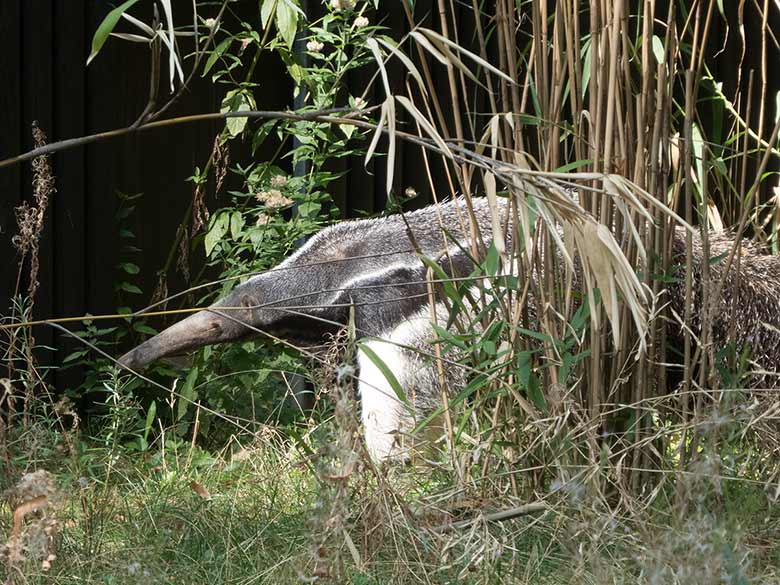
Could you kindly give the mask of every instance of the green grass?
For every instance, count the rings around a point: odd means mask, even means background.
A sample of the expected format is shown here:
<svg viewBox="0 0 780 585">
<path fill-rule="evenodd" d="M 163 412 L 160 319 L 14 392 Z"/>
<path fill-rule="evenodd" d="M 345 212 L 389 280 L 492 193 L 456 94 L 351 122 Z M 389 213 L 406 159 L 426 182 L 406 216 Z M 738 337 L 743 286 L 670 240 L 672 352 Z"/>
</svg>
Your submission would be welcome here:
<svg viewBox="0 0 780 585">
<path fill-rule="evenodd" d="M 96 447 L 58 467 L 56 460 L 46 463 L 59 485 L 61 502 L 54 514 L 60 522 L 57 558 L 45 574 L 36 570 L 37 563 L 25 563 L 25 576 L 30 583 L 266 583 L 295 582 L 307 549 L 306 530 L 308 514 L 316 494 L 311 488 L 311 477 L 289 462 L 280 460 L 276 450 L 254 453 L 244 452 L 246 459 L 232 462 L 198 453 L 171 453 L 165 458 L 127 453 L 117 455 Z M 0 506 L 0 526 L 7 535 L 10 525 L 10 509 Z"/>
<path fill-rule="evenodd" d="M 780 514 L 766 490 L 738 484 L 725 486 L 719 495 L 701 483 L 691 486 L 707 497 L 691 504 L 689 514 L 679 518 L 668 510 L 650 510 L 636 517 L 612 517 L 578 492 L 560 497 L 553 512 L 488 526 L 482 524 L 440 535 L 429 530 L 443 521 L 437 510 L 461 507 L 467 510 L 505 506 L 493 496 L 478 499 L 478 488 L 464 498 L 446 471 L 421 468 L 393 469 L 377 476 L 358 470 L 345 484 L 323 482 L 295 448 L 275 436 L 213 455 L 171 439 L 163 450 L 140 452 L 46 432 L 25 436 L 25 456 L 10 460 L 11 473 L 0 479 L 4 488 L 12 486 L 27 469 L 47 469 L 56 482 L 59 494 L 52 515 L 58 520 L 56 556 L 47 572 L 35 558 L 28 558 L 10 578 L 0 564 L 0 582 L 71 584 L 144 584 L 160 583 L 299 584 L 319 575 L 318 581 L 370 585 L 388 583 L 526 583 L 556 585 L 566 583 L 696 583 L 716 576 L 722 583 L 780 583 L 777 570 Z M 0 545 L 11 532 L 12 509 L 7 502 L 0 503 Z"/>
</svg>

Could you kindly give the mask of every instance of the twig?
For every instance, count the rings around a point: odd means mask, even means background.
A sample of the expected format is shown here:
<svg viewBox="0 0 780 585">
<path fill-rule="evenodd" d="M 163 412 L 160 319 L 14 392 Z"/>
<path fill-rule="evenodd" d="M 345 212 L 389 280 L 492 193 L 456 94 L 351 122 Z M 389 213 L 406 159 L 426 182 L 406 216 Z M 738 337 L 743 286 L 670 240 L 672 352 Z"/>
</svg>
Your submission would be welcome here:
<svg viewBox="0 0 780 585">
<path fill-rule="evenodd" d="M 357 110 L 350 108 L 333 108 L 301 113 L 288 111 L 265 111 L 215 112 L 185 116 L 145 123 L 136 127 L 130 126 L 85 136 L 50 143 L 42 147 L 36 148 L 20 155 L 0 161 L 0 168 L 16 165 L 42 155 L 63 151 L 105 140 L 120 137 L 133 132 L 153 129 L 181 124 L 239 117 L 243 117 L 255 119 L 283 119 L 299 121 L 309 121 L 332 122 L 343 124 L 350 124 L 366 128 L 376 128 L 373 124 L 349 117 L 357 114 L 371 112 L 379 106 Z M 347 114 L 342 118 L 334 118 L 332 114 Z"/>
<path fill-rule="evenodd" d="M 516 518 L 522 516 L 546 511 L 551 508 L 545 502 L 535 502 L 487 514 L 478 513 L 475 517 L 460 521 L 440 525 L 432 529 L 432 531 L 442 533 L 468 527 L 478 522 L 500 522 Z"/>
<path fill-rule="evenodd" d="M 196 59 L 187 78 L 177 92 L 160 109 L 153 113 L 149 114 L 144 122 L 149 122 L 157 120 L 166 111 L 179 99 L 188 88 L 192 80 L 197 72 L 205 51 L 199 51 L 196 44 Z M 211 28 L 210 33 L 205 43 L 205 47 L 209 46 L 220 27 L 221 21 L 229 0 L 224 0 L 219 12 L 215 19 L 215 23 Z M 175 48 L 171 46 L 171 52 Z"/>
</svg>

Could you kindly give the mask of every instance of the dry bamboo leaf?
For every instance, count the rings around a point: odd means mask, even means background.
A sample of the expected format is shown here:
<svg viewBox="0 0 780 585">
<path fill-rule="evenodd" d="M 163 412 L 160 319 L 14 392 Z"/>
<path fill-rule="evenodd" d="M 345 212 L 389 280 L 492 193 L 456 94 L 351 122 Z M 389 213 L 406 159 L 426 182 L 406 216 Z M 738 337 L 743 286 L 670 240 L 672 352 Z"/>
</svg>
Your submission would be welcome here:
<svg viewBox="0 0 780 585">
<path fill-rule="evenodd" d="M 485 85 L 481 83 L 471 71 L 446 45 L 442 45 L 440 48 L 442 52 L 450 63 L 454 66 L 470 79 L 484 89 L 487 89 Z"/>
<path fill-rule="evenodd" d="M 388 147 L 386 178 L 386 191 L 389 195 L 392 190 L 395 166 L 396 150 L 396 116 L 395 103 L 392 96 L 388 96 L 385 105 L 387 109 L 388 135 L 389 136 Z"/>
<path fill-rule="evenodd" d="M 441 63 L 446 66 L 449 66 L 450 64 L 446 57 L 437 50 L 430 42 L 427 38 L 418 32 L 413 31 L 409 34 L 413 38 L 427 51 L 435 58 Z"/>
<path fill-rule="evenodd" d="M 359 552 L 354 543 L 352 539 L 346 530 L 342 526 L 342 531 L 347 548 L 349 551 L 353 561 L 358 569 L 360 569 L 363 567 L 361 558 Z"/>
<path fill-rule="evenodd" d="M 491 155 L 494 159 L 497 158 L 498 150 L 499 127 L 499 123 L 500 119 L 498 114 L 491 117 L 490 126 L 491 150 Z"/>
<path fill-rule="evenodd" d="M 386 40 L 380 38 L 376 38 L 376 41 L 383 46 L 401 61 L 409 72 L 417 82 L 421 92 L 423 95 L 427 96 L 427 89 L 419 71 L 412 61 L 398 48 Z"/>
<path fill-rule="evenodd" d="M 716 232 L 722 232 L 724 229 L 724 224 L 719 211 L 715 203 L 711 199 L 707 201 L 707 208 L 708 224 L 711 231 Z M 773 198 L 775 204 L 775 208 L 777 208 L 778 198 L 778 188 L 774 187 L 776 195 Z"/>
<path fill-rule="evenodd" d="M 123 12 L 120 16 L 137 27 L 143 32 L 146 33 L 145 41 L 149 42 L 153 39 L 155 35 L 155 31 L 148 25 L 142 21 L 134 17 L 127 12 Z"/>
<path fill-rule="evenodd" d="M 110 36 L 122 39 L 131 42 L 142 43 L 149 44 L 149 39 L 140 35 L 128 33 L 110 33 Z"/>
<path fill-rule="evenodd" d="M 174 79 L 177 73 L 182 83 L 184 83 L 184 74 L 178 56 L 176 55 L 175 46 L 165 34 L 163 31 L 158 31 L 158 35 L 169 50 L 171 74 L 170 77 L 171 91 L 174 92 Z"/>
<path fill-rule="evenodd" d="M 618 347 L 620 339 L 619 305 L 617 294 L 619 290 L 631 314 L 638 332 L 640 346 L 638 355 L 644 352 L 646 345 L 645 337 L 647 320 L 644 306 L 647 301 L 646 295 L 633 269 L 615 241 L 613 236 L 606 226 L 591 220 L 582 224 L 575 234 L 578 249 L 582 257 L 583 269 L 590 290 L 592 287 L 592 275 L 601 293 L 601 302 L 605 309 L 613 331 L 613 341 Z M 597 315 L 592 313 L 592 324 L 596 327 Z"/>
<path fill-rule="evenodd" d="M 366 44 L 372 53 L 379 67 L 382 80 L 385 91 L 388 98 L 392 94 L 389 83 L 387 72 L 385 66 L 384 60 L 376 40 L 372 37 L 370 37 L 366 40 Z"/>
<path fill-rule="evenodd" d="M 174 78 L 178 73 L 181 83 L 184 83 L 184 75 L 175 48 L 175 30 L 173 21 L 171 0 L 160 0 L 164 11 L 168 27 L 168 38 L 160 30 L 160 36 L 169 49 L 169 68 L 170 86 L 172 93 L 174 90 Z"/>
<path fill-rule="evenodd" d="M 415 119 L 420 125 L 425 132 L 436 144 L 444 155 L 451 159 L 455 158 L 445 142 L 432 125 L 407 97 L 403 96 L 396 96 L 396 98 Z"/>
<path fill-rule="evenodd" d="M 374 153 L 383 130 L 387 119 L 387 99 L 392 101 L 392 97 L 387 97 L 381 108 L 380 118 L 368 149 L 364 159 L 364 166 L 367 166 Z"/>
<path fill-rule="evenodd" d="M 492 173 L 486 172 L 483 177 L 486 194 L 491 213 L 491 225 L 494 245 L 500 256 L 504 265 L 506 264 L 506 252 L 505 239 L 501 223 L 498 207 L 496 189 L 496 181 L 495 177 Z"/>
<path fill-rule="evenodd" d="M 514 79 L 479 56 L 467 50 L 451 40 L 432 30 L 420 27 L 419 30 L 430 39 L 434 39 L 447 46 L 468 57 L 483 67 L 506 80 L 511 84 L 515 84 Z"/>
</svg>

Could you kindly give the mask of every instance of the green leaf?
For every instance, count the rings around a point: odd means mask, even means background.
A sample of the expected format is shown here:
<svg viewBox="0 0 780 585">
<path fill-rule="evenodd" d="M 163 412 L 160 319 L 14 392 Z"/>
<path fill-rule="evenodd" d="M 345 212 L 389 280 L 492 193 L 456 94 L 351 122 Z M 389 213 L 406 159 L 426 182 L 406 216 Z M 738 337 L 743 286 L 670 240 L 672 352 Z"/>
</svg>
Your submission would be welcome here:
<svg viewBox="0 0 780 585">
<path fill-rule="evenodd" d="M 356 129 L 356 126 L 348 124 L 340 124 L 339 127 L 342 132 L 343 132 L 347 139 L 350 139 L 354 133 Z"/>
<path fill-rule="evenodd" d="M 88 350 L 78 350 L 70 354 L 64 358 L 62 363 L 64 364 L 82 357 L 88 354 Z"/>
<path fill-rule="evenodd" d="M 134 294 L 142 294 L 142 290 L 137 286 L 127 282 L 121 282 L 118 287 L 120 291 L 121 290 Z"/>
<path fill-rule="evenodd" d="M 261 25 L 264 30 L 268 25 L 271 17 L 276 7 L 278 0 L 265 0 L 262 2 L 261 13 Z"/>
<path fill-rule="evenodd" d="M 211 227 L 205 236 L 204 240 L 206 255 L 210 256 L 215 247 L 222 239 L 228 229 L 229 215 L 222 213 L 216 217 Z"/>
<path fill-rule="evenodd" d="M 190 405 L 196 399 L 197 394 L 194 388 L 198 375 L 199 368 L 195 365 L 188 373 L 184 383 L 179 392 L 179 399 L 177 407 L 177 414 L 176 419 L 177 421 L 181 420 L 186 413 Z"/>
<path fill-rule="evenodd" d="M 290 49 L 292 49 L 297 30 L 298 15 L 291 6 L 289 6 L 285 0 L 278 0 L 276 14 L 276 25 L 279 32 L 283 39 Z"/>
<path fill-rule="evenodd" d="M 366 344 L 362 343 L 360 347 L 361 350 L 380 371 L 390 385 L 397 397 L 399 401 L 408 407 L 410 407 L 404 391 L 397 379 L 393 373 L 379 356 Z"/>
<path fill-rule="evenodd" d="M 436 331 L 438 337 L 444 340 L 450 344 L 464 350 L 468 350 L 468 346 L 462 341 L 455 336 L 448 330 L 434 323 L 430 323 L 431 327 Z"/>
<path fill-rule="evenodd" d="M 108 14 L 98 28 L 93 37 L 91 51 L 87 61 L 87 67 L 97 55 L 122 16 L 122 14 L 139 1 L 137 0 L 128 0 L 110 12 Z"/>
<path fill-rule="evenodd" d="M 226 52 L 231 45 L 233 40 L 233 37 L 228 37 L 221 42 L 211 53 L 208 59 L 205 64 L 202 76 L 206 76 L 221 55 L 222 55 Z"/>
<path fill-rule="evenodd" d="M 593 161 L 590 159 L 581 160 L 575 161 L 559 167 L 554 172 L 566 173 L 570 172 L 576 169 L 592 164 Z"/>
<path fill-rule="evenodd" d="M 262 144 L 273 129 L 278 120 L 268 120 L 267 122 L 263 123 L 260 127 L 255 133 L 253 138 L 252 147 L 252 154 L 254 155 L 256 151 Z"/>
<path fill-rule="evenodd" d="M 222 102 L 221 113 L 232 112 L 237 112 L 253 110 L 255 106 L 255 102 L 251 93 L 245 90 L 230 90 Z M 226 119 L 226 127 L 231 137 L 238 136 L 243 131 L 247 124 L 248 118 L 244 117 L 231 117 Z"/>
<path fill-rule="evenodd" d="M 321 204 L 317 202 L 311 201 L 307 201 L 302 203 L 297 206 L 298 212 L 300 217 L 305 218 L 315 218 L 321 209 Z"/>
<path fill-rule="evenodd" d="M 140 333 L 151 335 L 156 335 L 157 331 L 144 323 L 140 322 L 133 322 L 133 329 Z"/>
<path fill-rule="evenodd" d="M 588 88 L 590 79 L 591 59 L 591 42 L 588 38 L 584 43 L 581 51 L 583 63 L 582 66 L 583 75 L 581 92 L 582 90 L 582 98 L 586 95 Z"/>
<path fill-rule="evenodd" d="M 495 276 L 498 272 L 500 264 L 500 257 L 498 252 L 493 242 L 491 242 L 484 263 L 484 268 L 487 274 L 491 276 Z"/>
<path fill-rule="evenodd" d="M 230 220 L 230 232 L 233 239 L 237 239 L 240 235 L 245 222 L 243 217 L 240 211 L 236 210 L 231 213 Z"/>
<path fill-rule="evenodd" d="M 134 275 L 139 273 L 140 269 L 137 265 L 132 263 L 126 262 L 127 263 L 122 263 L 118 265 L 118 269 L 119 268 L 128 274 Z"/>
<path fill-rule="evenodd" d="M 144 440 L 146 442 L 153 423 L 155 419 L 157 407 L 156 406 L 156 401 L 152 401 L 149 407 L 145 423 Z"/>
</svg>

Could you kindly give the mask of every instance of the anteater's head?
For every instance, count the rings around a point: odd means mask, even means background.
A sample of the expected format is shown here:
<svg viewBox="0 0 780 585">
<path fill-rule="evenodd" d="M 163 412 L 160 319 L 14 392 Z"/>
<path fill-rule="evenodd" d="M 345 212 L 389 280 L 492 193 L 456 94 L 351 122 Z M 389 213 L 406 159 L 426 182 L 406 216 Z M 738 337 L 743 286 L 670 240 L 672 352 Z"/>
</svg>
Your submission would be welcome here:
<svg viewBox="0 0 780 585">
<path fill-rule="evenodd" d="M 262 311 L 258 309 L 259 302 L 250 283 L 238 287 L 230 294 L 211 307 L 197 312 L 161 332 L 122 356 L 118 361 L 123 365 L 132 369 L 142 369 L 157 359 L 178 354 L 212 344 L 239 340 L 249 338 L 260 333 Z"/>
</svg>

